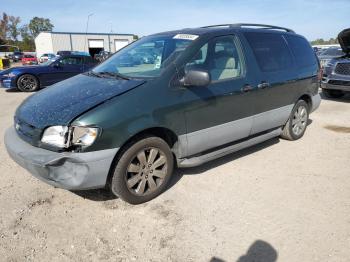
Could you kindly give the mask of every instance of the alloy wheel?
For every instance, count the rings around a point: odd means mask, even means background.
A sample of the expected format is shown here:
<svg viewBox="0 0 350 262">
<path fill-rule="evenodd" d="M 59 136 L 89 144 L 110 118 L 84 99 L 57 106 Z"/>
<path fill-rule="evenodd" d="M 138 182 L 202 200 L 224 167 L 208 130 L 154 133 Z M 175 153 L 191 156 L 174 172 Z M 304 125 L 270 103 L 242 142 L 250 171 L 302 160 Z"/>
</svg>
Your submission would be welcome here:
<svg viewBox="0 0 350 262">
<path fill-rule="evenodd" d="M 24 76 L 20 78 L 18 82 L 19 88 L 23 90 L 30 91 L 36 88 L 37 83 L 36 79 L 32 76 L 31 76 L 27 75 L 29 76 Z"/>
<path fill-rule="evenodd" d="M 296 111 L 295 112 L 292 121 L 292 130 L 294 134 L 294 135 L 298 136 L 304 132 L 305 128 L 306 128 L 308 115 L 307 114 L 307 109 L 304 105 L 300 105 Z"/>
<path fill-rule="evenodd" d="M 168 166 L 167 159 L 165 155 L 161 150 L 157 148 L 152 147 L 141 150 L 132 160 L 129 164 L 126 173 L 126 181 L 127 187 L 130 192 L 139 196 L 146 195 L 155 191 L 162 184 L 164 179 L 167 174 L 167 170 Z"/>
</svg>

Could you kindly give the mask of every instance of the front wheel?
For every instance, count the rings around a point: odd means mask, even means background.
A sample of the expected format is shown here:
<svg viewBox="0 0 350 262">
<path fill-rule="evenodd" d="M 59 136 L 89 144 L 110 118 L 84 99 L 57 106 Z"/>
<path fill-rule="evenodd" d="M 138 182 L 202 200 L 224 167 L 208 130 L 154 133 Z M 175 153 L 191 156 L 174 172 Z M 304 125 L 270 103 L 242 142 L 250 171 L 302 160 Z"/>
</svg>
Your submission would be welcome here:
<svg viewBox="0 0 350 262">
<path fill-rule="evenodd" d="M 304 134 L 306 130 L 309 117 L 309 107 L 307 103 L 303 100 L 299 100 L 295 105 L 287 122 L 283 128 L 283 133 L 282 131 L 281 137 L 288 140 L 296 140 L 301 138 Z"/>
<path fill-rule="evenodd" d="M 121 154 L 121 157 L 117 161 L 111 182 L 111 190 L 114 194 L 130 204 L 140 204 L 148 201 L 154 198 L 163 192 L 169 183 L 173 170 L 174 161 L 172 153 L 167 143 L 162 139 L 158 137 L 145 137 L 138 141 L 130 144 L 125 148 Z"/>
<path fill-rule="evenodd" d="M 35 91 L 39 89 L 39 82 L 35 76 L 29 74 L 25 74 L 21 76 L 20 76 L 17 81 L 17 87 L 20 91 L 25 92 L 31 92 Z"/>
</svg>

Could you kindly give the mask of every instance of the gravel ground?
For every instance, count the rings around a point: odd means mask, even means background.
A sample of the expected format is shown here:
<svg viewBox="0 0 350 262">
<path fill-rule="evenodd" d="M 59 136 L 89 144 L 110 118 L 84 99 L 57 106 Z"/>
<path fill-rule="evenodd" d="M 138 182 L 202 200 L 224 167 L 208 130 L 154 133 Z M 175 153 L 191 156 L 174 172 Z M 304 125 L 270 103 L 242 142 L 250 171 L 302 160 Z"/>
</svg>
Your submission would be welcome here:
<svg viewBox="0 0 350 262">
<path fill-rule="evenodd" d="M 0 254 L 0 261 L 197 261 L 350 261 L 350 97 L 339 100 L 323 100 L 320 109 L 311 115 L 312 122 L 301 140 L 294 142 L 275 139 L 195 168 L 177 170 L 170 188 L 157 199 L 139 206 L 131 206 L 115 198 L 106 191 L 98 190 L 75 193 L 54 188 L 39 181 L 13 162 L 7 155 L 2 138 L 7 127 L 11 125 L 15 109 L 28 94 L 0 90 Z"/>
</svg>

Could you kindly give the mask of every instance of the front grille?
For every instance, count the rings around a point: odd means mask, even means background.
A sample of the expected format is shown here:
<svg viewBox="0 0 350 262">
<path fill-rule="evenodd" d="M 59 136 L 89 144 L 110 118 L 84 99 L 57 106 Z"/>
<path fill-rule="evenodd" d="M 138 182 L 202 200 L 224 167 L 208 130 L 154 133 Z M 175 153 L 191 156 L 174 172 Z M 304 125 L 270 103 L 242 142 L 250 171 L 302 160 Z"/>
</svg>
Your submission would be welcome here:
<svg viewBox="0 0 350 262">
<path fill-rule="evenodd" d="M 350 75 L 350 63 L 338 63 L 335 68 L 334 72 L 337 74 L 344 75 Z"/>
<path fill-rule="evenodd" d="M 37 145 L 37 144 L 40 140 L 41 133 L 41 129 L 38 129 L 31 125 L 17 118 L 15 118 L 15 128 L 19 136 L 24 140 L 33 145 Z"/>
</svg>

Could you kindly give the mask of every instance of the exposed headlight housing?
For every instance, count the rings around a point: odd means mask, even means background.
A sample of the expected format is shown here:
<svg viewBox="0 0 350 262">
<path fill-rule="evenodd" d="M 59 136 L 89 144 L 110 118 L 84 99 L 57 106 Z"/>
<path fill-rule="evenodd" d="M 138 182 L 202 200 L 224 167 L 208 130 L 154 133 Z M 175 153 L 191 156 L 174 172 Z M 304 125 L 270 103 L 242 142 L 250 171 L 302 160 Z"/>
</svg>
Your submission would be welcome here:
<svg viewBox="0 0 350 262">
<path fill-rule="evenodd" d="M 99 128 L 95 127 L 87 127 L 75 126 L 71 128 L 73 129 L 72 135 L 72 139 L 71 142 L 73 145 L 88 146 L 92 145 L 95 140 L 96 140 L 99 130 Z"/>
<path fill-rule="evenodd" d="M 73 145 L 81 146 L 85 147 L 89 146 L 93 144 L 97 137 L 99 132 L 99 128 L 95 127 L 89 127 L 75 126 L 71 127 L 63 126 L 52 126 L 47 128 L 46 128 L 42 136 L 41 140 L 42 142 L 56 147 L 63 148 L 67 148 Z"/>
</svg>

